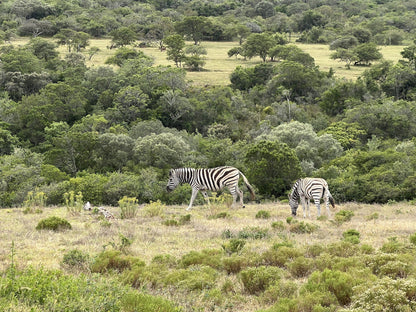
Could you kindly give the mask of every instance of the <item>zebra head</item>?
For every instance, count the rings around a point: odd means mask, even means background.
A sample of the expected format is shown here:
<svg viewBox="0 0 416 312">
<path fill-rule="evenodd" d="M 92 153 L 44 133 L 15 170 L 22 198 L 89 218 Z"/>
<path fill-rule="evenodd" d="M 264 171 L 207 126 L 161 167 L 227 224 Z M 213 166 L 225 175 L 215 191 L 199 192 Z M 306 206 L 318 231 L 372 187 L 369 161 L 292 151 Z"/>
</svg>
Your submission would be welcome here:
<svg viewBox="0 0 416 312">
<path fill-rule="evenodd" d="M 174 190 L 180 183 L 180 180 L 178 176 L 177 177 L 177 172 L 175 169 L 171 169 L 169 172 L 169 179 L 166 188 L 168 192 L 170 192 Z"/>
<path fill-rule="evenodd" d="M 298 200 L 294 198 L 293 193 L 292 193 L 288 195 L 289 199 L 289 203 L 291 210 L 293 216 L 296 216 L 297 212 L 297 209 L 299 204 Z"/>
</svg>

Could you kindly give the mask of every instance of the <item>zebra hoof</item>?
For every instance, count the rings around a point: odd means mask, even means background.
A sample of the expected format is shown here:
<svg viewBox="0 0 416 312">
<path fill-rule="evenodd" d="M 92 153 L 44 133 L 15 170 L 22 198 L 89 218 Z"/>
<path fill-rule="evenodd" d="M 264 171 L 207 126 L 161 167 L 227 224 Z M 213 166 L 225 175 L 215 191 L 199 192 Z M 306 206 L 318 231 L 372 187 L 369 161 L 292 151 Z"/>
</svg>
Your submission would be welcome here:
<svg viewBox="0 0 416 312">
<path fill-rule="evenodd" d="M 242 208 L 245 208 L 245 205 L 243 205 Z"/>
</svg>

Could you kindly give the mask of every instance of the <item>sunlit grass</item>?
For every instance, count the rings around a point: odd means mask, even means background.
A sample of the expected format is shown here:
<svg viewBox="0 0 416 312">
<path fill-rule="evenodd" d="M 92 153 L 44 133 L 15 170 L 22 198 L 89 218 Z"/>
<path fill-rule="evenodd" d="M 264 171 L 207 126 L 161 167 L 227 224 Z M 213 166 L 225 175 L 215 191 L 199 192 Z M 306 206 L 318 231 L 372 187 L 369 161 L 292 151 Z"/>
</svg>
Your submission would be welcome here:
<svg viewBox="0 0 416 312">
<path fill-rule="evenodd" d="M 201 44 L 207 51 L 207 55 L 204 56 L 206 63 L 201 71 L 187 71 L 187 79 L 194 85 L 226 85 L 230 84 L 230 74 L 234 71 L 237 66 L 250 67 L 262 62 L 259 56 L 249 60 L 239 57 L 228 57 L 227 52 L 233 47 L 238 46 L 238 42 L 202 42 Z M 331 68 L 335 73 L 335 77 L 350 79 L 354 80 L 370 67 L 358 66 L 351 66 L 351 69 L 347 69 L 344 62 L 333 60 L 329 57 L 333 51 L 329 50 L 329 45 L 323 44 L 307 44 L 295 43 L 303 50 L 311 55 L 315 60 L 315 62 L 321 71 L 328 72 Z M 90 39 L 90 45 L 83 53 L 86 58 L 86 64 L 90 67 L 94 67 L 103 66 L 108 58 L 115 53 L 116 49 L 109 49 L 111 39 Z M 159 65 L 168 66 L 175 66 L 175 64 L 167 59 L 166 51 L 161 51 L 156 47 L 140 48 L 147 55 L 153 57 L 155 66 Z M 380 51 L 385 59 L 397 62 L 401 57 L 400 53 L 405 46 L 381 46 Z M 12 43 L 15 45 L 23 45 L 28 42 L 28 38 L 15 38 Z M 88 50 L 92 47 L 98 47 L 100 51 L 89 60 Z M 61 45 L 58 49 L 62 57 L 68 53 L 67 48 Z M 188 46 L 193 42 L 187 42 Z"/>
</svg>

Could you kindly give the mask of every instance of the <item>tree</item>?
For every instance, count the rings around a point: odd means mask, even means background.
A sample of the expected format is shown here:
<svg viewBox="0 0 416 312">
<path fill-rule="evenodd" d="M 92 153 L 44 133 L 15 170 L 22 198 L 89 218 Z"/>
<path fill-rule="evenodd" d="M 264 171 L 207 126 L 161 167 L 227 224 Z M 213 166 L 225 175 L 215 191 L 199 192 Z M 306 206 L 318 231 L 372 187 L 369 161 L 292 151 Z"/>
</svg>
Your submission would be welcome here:
<svg viewBox="0 0 416 312">
<path fill-rule="evenodd" d="M 200 46 L 193 45 L 193 46 L 186 47 L 185 52 L 185 53 L 189 55 L 190 56 L 187 56 L 184 62 L 185 66 L 194 71 L 200 71 L 205 64 L 205 60 L 204 59 L 201 55 L 206 55 L 207 53 L 206 49 Z"/>
<path fill-rule="evenodd" d="M 186 164 L 187 155 L 190 153 L 190 146 L 180 137 L 171 133 L 163 133 L 159 134 L 152 134 L 136 140 L 134 151 L 135 158 L 139 164 L 143 167 L 151 166 L 163 169 L 181 167 Z"/>
<path fill-rule="evenodd" d="M 369 65 L 371 61 L 376 61 L 382 59 L 382 54 L 378 51 L 380 50 L 375 43 L 363 43 L 354 48 L 353 51 L 357 58 L 356 62 L 355 60 L 355 65 L 361 64 L 368 65 Z"/>
<path fill-rule="evenodd" d="M 259 34 L 252 34 L 248 36 L 246 41 L 243 45 L 244 56 L 248 57 L 249 59 L 255 56 L 258 56 L 265 62 L 269 52 L 270 48 L 274 45 L 274 41 L 271 35 L 264 33 Z"/>
<path fill-rule="evenodd" d="M 32 39 L 31 39 L 28 45 L 33 54 L 41 60 L 43 60 L 46 62 L 50 61 L 59 57 L 59 52 L 55 49 L 57 48 L 56 44 L 45 39 L 41 38 L 34 38 Z"/>
<path fill-rule="evenodd" d="M 131 29 L 130 27 L 121 27 L 114 30 L 110 33 L 111 37 L 112 37 L 111 46 L 110 48 L 114 48 L 121 47 L 132 44 L 137 38 L 137 36 L 136 32 Z"/>
<path fill-rule="evenodd" d="M 118 122 L 125 122 L 130 123 L 140 118 L 145 117 L 147 113 L 146 109 L 148 105 L 149 97 L 137 86 L 127 86 L 129 87 L 122 88 L 119 92 L 115 94 L 114 100 L 116 113 L 117 114 Z"/>
<path fill-rule="evenodd" d="M 109 171 L 121 171 L 126 164 L 133 159 L 133 154 L 134 140 L 127 135 L 123 134 L 104 133 L 98 136 L 98 142 L 95 155 L 97 163 L 97 168 L 104 172 Z"/>
<path fill-rule="evenodd" d="M 200 16 L 186 16 L 183 20 L 175 24 L 175 28 L 178 33 L 188 37 L 193 41 L 196 46 L 204 37 L 204 33 L 213 25 L 206 17 Z"/>
<path fill-rule="evenodd" d="M 261 140 L 249 145 L 247 153 L 245 157 L 245 164 L 247 168 L 247 176 L 250 182 L 257 187 L 260 193 L 269 196 L 279 197 L 284 195 L 290 188 L 293 182 L 298 178 L 302 176 L 302 172 L 299 161 L 294 151 L 288 147 L 285 143 L 281 143 L 277 141 L 271 141 Z"/>
<path fill-rule="evenodd" d="M 349 49 L 342 48 L 338 48 L 336 52 L 332 53 L 331 52 L 330 58 L 336 60 L 336 59 L 340 59 L 340 61 L 342 61 L 346 63 L 346 68 L 349 69 L 352 62 L 354 62 L 358 61 L 358 56 L 354 52 Z"/>
<path fill-rule="evenodd" d="M 66 29 L 64 28 L 59 31 L 54 37 L 57 41 L 58 46 L 59 45 L 66 45 L 68 49 L 68 52 L 73 52 L 71 51 L 75 50 L 75 52 L 79 52 L 83 49 L 87 47 L 89 44 L 89 37 L 90 37 L 87 33 L 83 32 L 78 32 L 71 29 Z"/>
<path fill-rule="evenodd" d="M 182 62 L 184 61 L 186 57 L 183 49 L 184 49 L 185 45 L 185 41 L 181 35 L 177 34 L 173 35 L 171 35 L 167 37 L 163 40 L 165 45 L 167 46 L 167 58 L 168 60 L 172 60 L 174 61 L 176 66 L 180 67 Z"/>
<path fill-rule="evenodd" d="M 119 66 L 121 66 L 126 60 L 135 59 L 144 59 L 150 61 L 151 61 L 151 58 L 145 55 L 142 51 L 131 48 L 124 47 L 120 47 L 122 48 L 117 49 L 115 53 L 105 61 L 105 64 L 113 64 Z"/>
</svg>

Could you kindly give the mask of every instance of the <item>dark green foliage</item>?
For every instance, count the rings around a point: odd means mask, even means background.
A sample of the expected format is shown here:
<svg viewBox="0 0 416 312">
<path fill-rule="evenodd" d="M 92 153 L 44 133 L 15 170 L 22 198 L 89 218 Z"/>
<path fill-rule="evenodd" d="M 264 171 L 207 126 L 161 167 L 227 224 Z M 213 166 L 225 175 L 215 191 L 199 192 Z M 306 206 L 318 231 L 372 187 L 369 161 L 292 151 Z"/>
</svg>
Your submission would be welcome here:
<svg viewBox="0 0 416 312">
<path fill-rule="evenodd" d="M 72 226 L 67 220 L 54 216 L 46 219 L 40 220 L 36 227 L 37 230 L 46 230 L 59 231 L 72 229 Z"/>
<path fill-rule="evenodd" d="M 276 221 L 272 223 L 271 226 L 274 229 L 279 231 L 283 231 L 285 229 L 285 225 L 284 225 L 283 221 Z"/>
<path fill-rule="evenodd" d="M 195 290 L 200 291 L 204 289 L 208 289 L 213 287 L 215 282 L 217 278 L 218 272 L 214 269 L 210 267 L 201 265 L 191 266 L 186 269 L 180 269 L 172 271 L 165 276 L 163 280 L 166 285 L 170 285 L 187 290 Z"/>
<path fill-rule="evenodd" d="M 176 306 L 171 302 L 161 297 L 157 297 L 141 293 L 130 292 L 123 297 L 121 301 L 121 306 L 123 307 L 123 311 L 128 312 L 134 312 L 138 311 L 147 312 L 152 312 L 156 311 L 161 312 L 179 312 L 183 310 Z"/>
<path fill-rule="evenodd" d="M 221 258 L 223 254 L 220 250 L 209 250 L 204 250 L 200 252 L 192 251 L 189 253 L 184 255 L 179 262 L 179 266 L 186 268 L 193 265 L 202 265 L 209 266 L 215 269 L 221 269 Z"/>
<path fill-rule="evenodd" d="M 285 194 L 286 190 L 290 188 L 293 181 L 302 174 L 299 161 L 293 150 L 283 143 L 267 141 L 262 140 L 252 144 L 249 147 L 245 160 L 247 168 L 247 177 L 252 184 L 256 185 L 260 192 L 269 196 L 280 196 Z"/>
<path fill-rule="evenodd" d="M 316 225 L 302 221 L 298 222 L 296 219 L 295 221 L 290 223 L 289 230 L 291 232 L 296 233 L 300 233 L 300 234 L 304 233 L 309 234 L 314 232 L 320 227 Z"/>
<path fill-rule="evenodd" d="M 254 227 L 248 227 L 238 232 L 238 233 L 237 237 L 241 239 L 262 239 L 268 237 L 269 234 L 268 229 L 264 228 Z"/>
<path fill-rule="evenodd" d="M 411 234 L 409 238 L 410 242 L 414 245 L 416 245 L 416 233 L 412 234 Z"/>
</svg>

